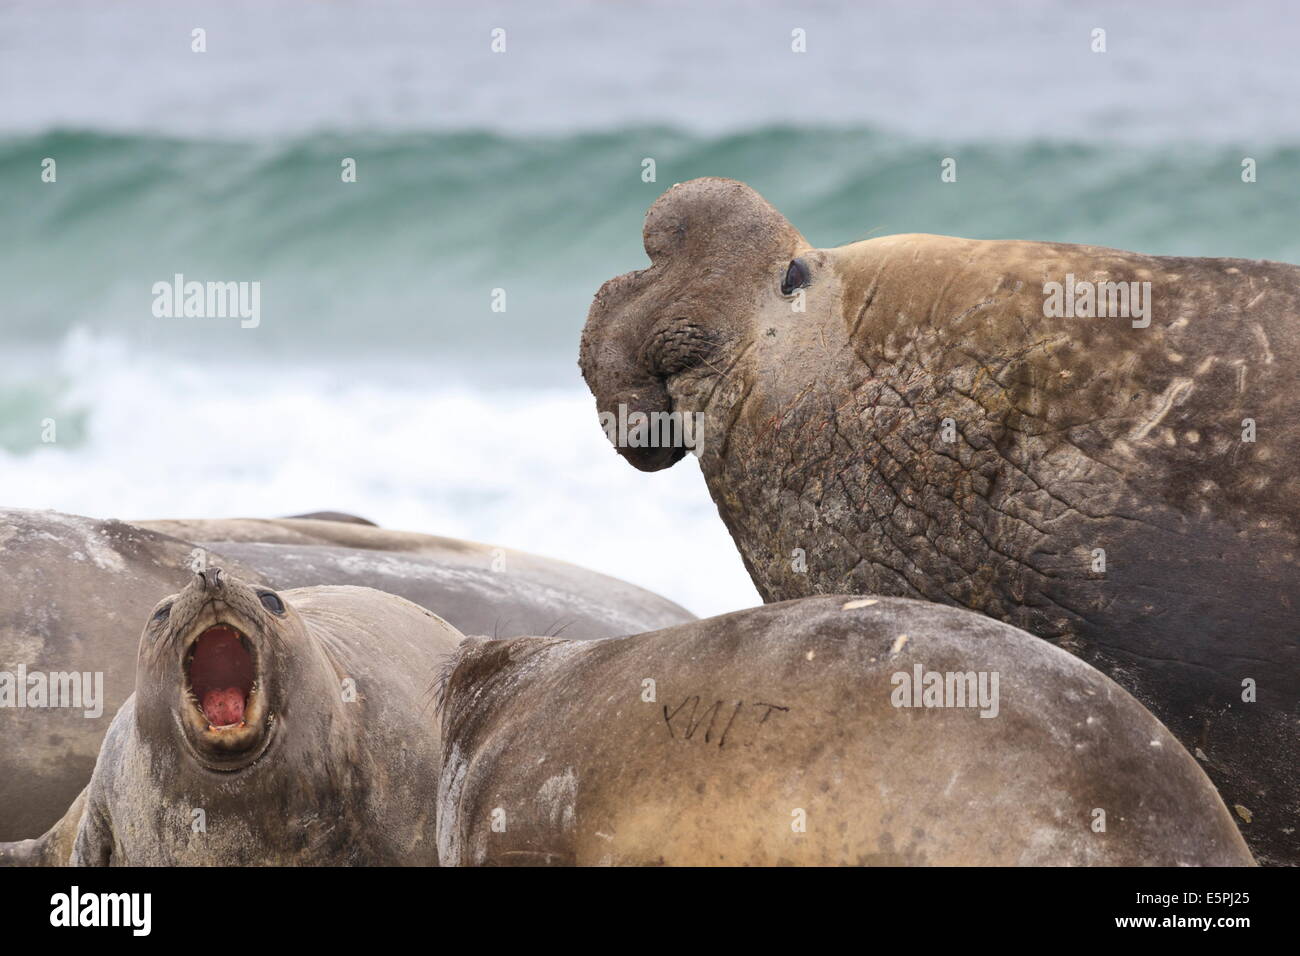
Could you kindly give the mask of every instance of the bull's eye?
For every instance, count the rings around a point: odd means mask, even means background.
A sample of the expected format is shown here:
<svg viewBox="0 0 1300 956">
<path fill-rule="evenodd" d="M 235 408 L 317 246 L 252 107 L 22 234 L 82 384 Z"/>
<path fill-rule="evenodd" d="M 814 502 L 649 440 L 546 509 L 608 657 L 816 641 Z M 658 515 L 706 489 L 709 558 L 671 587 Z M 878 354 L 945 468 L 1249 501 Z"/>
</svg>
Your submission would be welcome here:
<svg viewBox="0 0 1300 956">
<path fill-rule="evenodd" d="M 259 593 L 259 598 L 263 606 L 268 610 L 277 615 L 282 615 L 285 610 L 283 603 L 277 594 L 269 591 L 264 591 Z"/>
<path fill-rule="evenodd" d="M 807 286 L 811 278 L 810 271 L 804 260 L 797 258 L 790 262 L 779 289 L 783 295 L 791 295 L 797 289 Z"/>
<path fill-rule="evenodd" d="M 152 620 L 157 623 L 162 623 L 168 620 L 173 605 L 169 602 L 161 606 L 154 614 Z"/>
</svg>

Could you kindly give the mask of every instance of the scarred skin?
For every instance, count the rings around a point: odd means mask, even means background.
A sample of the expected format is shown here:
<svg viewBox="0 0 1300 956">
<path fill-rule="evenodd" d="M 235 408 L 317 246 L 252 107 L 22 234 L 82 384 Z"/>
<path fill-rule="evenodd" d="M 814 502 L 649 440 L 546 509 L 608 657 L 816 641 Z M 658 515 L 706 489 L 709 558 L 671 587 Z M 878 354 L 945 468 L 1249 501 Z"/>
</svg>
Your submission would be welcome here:
<svg viewBox="0 0 1300 956">
<path fill-rule="evenodd" d="M 298 519 L 123 522 L 41 511 L 0 509 L 0 671 L 103 673 L 103 700 L 97 718 L 78 708 L 0 708 L 0 842 L 36 837 L 56 822 L 88 782 L 108 726 L 134 687 L 138 627 L 159 597 L 187 585 L 195 557 L 213 561 L 244 580 L 280 590 L 323 584 L 366 586 L 397 594 L 435 612 L 463 631 L 503 636 L 553 632 L 584 639 L 634 633 L 693 619 L 684 609 L 644 589 L 576 566 L 530 554 L 457 539 L 387 530 L 355 522 Z"/>
<path fill-rule="evenodd" d="M 249 585 L 210 566 L 179 594 L 160 602 L 140 635 L 135 690 L 109 728 L 89 785 L 63 819 L 40 840 L 0 845 L 0 857 L 10 862 L 83 865 L 436 865 L 435 806 L 426 795 L 441 758 L 431 696 L 436 674 L 464 637 L 438 616 L 404 599 L 363 587 L 315 587 L 281 592 L 278 612 L 261 602 L 268 589 Z M 252 643 L 257 678 L 246 709 L 223 704 L 200 710 L 187 677 L 187 658 L 200 634 L 216 624 L 236 627 Z M 213 714 L 231 727 L 213 729 Z"/>
<path fill-rule="evenodd" d="M 1251 865 L 1251 855 L 1207 776 L 1166 729 L 1118 685 L 1068 653 L 986 617 L 924 601 L 840 597 L 780 603 L 607 642 L 469 638 L 451 661 L 440 695 L 444 758 L 439 783 L 439 854 L 444 865 Z M 998 674 L 997 707 L 895 707 L 896 673 L 912 674 L 918 664 L 925 671 Z"/>
<path fill-rule="evenodd" d="M 1099 667 L 1152 709 L 1204 763 L 1261 861 L 1300 863 L 1300 508 L 1300 424 L 1294 392 L 1300 377 L 1300 267 L 1271 262 L 1150 256 L 1090 246 L 903 234 L 818 250 L 751 188 L 713 178 L 675 186 L 650 208 L 644 229 L 650 268 L 611 280 L 596 295 L 583 336 L 580 366 L 601 411 L 701 413 L 704 427 L 699 462 L 714 501 L 765 601 L 839 591 L 908 596 L 974 609 L 1049 639 Z M 1150 327 L 1136 328 L 1131 317 L 1061 318 L 1044 316 L 1045 282 L 1065 282 L 1068 273 L 1078 280 L 1151 282 Z M 620 448 L 643 471 L 667 467 L 681 457 L 681 449 Z M 787 296 L 779 286 L 793 258 L 806 265 L 807 285 Z M 1255 441 L 1244 441 L 1245 418 L 1254 422 Z"/>
</svg>

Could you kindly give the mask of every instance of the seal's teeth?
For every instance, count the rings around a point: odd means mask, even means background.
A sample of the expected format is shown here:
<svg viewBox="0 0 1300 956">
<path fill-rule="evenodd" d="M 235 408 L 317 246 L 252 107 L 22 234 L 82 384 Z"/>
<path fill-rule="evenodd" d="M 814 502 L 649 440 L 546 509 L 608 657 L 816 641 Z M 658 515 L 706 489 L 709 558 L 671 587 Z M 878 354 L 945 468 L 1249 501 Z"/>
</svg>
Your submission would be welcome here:
<svg viewBox="0 0 1300 956">
<path fill-rule="evenodd" d="M 215 726 L 209 722 L 206 729 L 210 732 L 225 731 L 243 729 L 247 727 L 246 721 L 240 720 L 238 724 L 230 724 Z"/>
</svg>

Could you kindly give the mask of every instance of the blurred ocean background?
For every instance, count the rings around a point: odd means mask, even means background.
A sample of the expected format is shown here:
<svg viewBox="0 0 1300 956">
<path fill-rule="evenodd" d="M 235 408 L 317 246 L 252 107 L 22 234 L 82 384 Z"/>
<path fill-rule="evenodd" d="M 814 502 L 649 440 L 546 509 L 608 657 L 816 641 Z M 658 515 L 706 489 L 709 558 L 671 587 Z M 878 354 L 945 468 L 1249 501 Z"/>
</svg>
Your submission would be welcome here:
<svg viewBox="0 0 1300 956">
<path fill-rule="evenodd" d="M 0 504 L 115 517 L 271 516 L 320 509 L 352 510 L 385 526 L 465 537 L 560 557 L 655 589 L 703 616 L 759 602 L 692 459 L 654 476 L 634 472 L 606 444 L 576 365 L 578 338 L 592 294 L 606 278 L 645 265 L 639 234 L 645 209 L 671 183 L 709 174 L 749 181 L 819 246 L 908 231 L 1093 243 L 1158 253 L 1300 260 L 1300 13 L 1293 4 L 1018 2 L 653 3 L 167 2 L 0 2 Z M 261 326 L 242 330 L 237 320 L 154 318 L 151 287 L 178 272 L 190 279 L 261 282 Z M 940 183 L 940 160 L 957 158 L 958 182 Z M 357 160 L 358 182 L 340 182 L 342 158 Z M 193 28 L 206 29 L 207 53 L 190 52 Z M 1242 158 L 1257 161 L 1258 182 L 1241 182 Z M 57 160 L 57 183 L 40 181 L 43 158 Z M 791 53 L 792 29 L 806 30 L 807 53 Z M 641 182 L 644 157 L 656 159 L 658 182 Z M 495 27 L 506 29 L 506 53 L 490 52 Z M 41 442 L 44 419 L 56 419 L 57 443 Z M 1090 51 L 1095 27 L 1106 29 L 1106 53 Z M 496 287 L 507 290 L 507 312 L 490 310 Z"/>
</svg>

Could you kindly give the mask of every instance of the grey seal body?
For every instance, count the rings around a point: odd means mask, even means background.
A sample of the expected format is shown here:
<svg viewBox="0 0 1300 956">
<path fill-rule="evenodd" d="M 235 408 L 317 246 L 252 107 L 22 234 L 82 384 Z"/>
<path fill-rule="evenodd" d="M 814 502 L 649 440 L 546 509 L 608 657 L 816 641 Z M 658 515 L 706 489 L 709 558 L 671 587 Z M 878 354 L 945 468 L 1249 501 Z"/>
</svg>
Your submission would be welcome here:
<svg viewBox="0 0 1300 956">
<path fill-rule="evenodd" d="M 980 611 L 1054 642 L 1101 668 L 1151 708 L 1203 762 L 1262 861 L 1300 862 L 1300 476 L 1290 464 L 1300 456 L 1295 390 L 1300 378 L 1300 267 L 1274 262 L 1151 256 L 1091 246 L 898 234 L 833 248 L 815 248 L 780 214 L 745 184 L 713 179 L 677 185 L 654 203 L 644 225 L 650 268 L 609 281 L 595 297 L 583 336 L 581 366 L 601 412 L 701 415 L 700 465 L 715 502 L 764 601 L 823 593 L 860 592 L 926 599 Z M 682 449 L 623 447 L 619 452 L 643 470 L 667 467 Z M 1069 316 L 1053 302 L 1071 289 Z"/>
<path fill-rule="evenodd" d="M 693 619 L 690 612 L 654 593 L 618 579 L 565 562 L 507 548 L 459 539 L 332 521 L 289 519 L 225 519 L 180 521 L 140 521 L 138 526 L 192 542 L 225 560 L 233 560 L 258 571 L 278 589 L 328 583 L 367 586 L 397 594 L 438 613 L 463 632 L 504 636 L 561 630 L 565 637 L 586 640 L 635 633 Z"/>
<path fill-rule="evenodd" d="M 138 627 L 159 596 L 185 587 L 195 560 L 215 562 L 243 580 L 281 590 L 324 584 L 368 586 L 402 596 L 438 614 L 463 632 L 499 635 L 557 632 L 584 640 L 634 633 L 693 619 L 686 610 L 644 589 L 579 567 L 517 551 L 443 537 L 397 532 L 351 523 L 306 519 L 128 522 L 93 519 L 54 512 L 0 509 L 0 673 L 86 675 L 102 694 L 94 707 L 0 706 L 0 840 L 16 841 L 43 833 L 59 819 L 88 782 L 108 726 L 134 687 Z"/>
<path fill-rule="evenodd" d="M 1208 778 L 1172 735 L 1120 686 L 1066 652 L 989 618 L 939 605 L 894 598 L 819 597 L 775 604 L 607 642 L 469 638 L 449 664 L 440 697 L 444 755 L 439 784 L 439 849 L 447 864 L 1250 865 L 1251 856 Z"/>
<path fill-rule="evenodd" d="M 90 779 L 100 745 L 115 714 L 134 688 L 136 651 L 140 627 L 160 595 L 176 591 L 188 581 L 192 544 L 118 521 L 105 521 L 51 512 L 0 510 L 0 681 L 8 680 L 13 695 L 0 712 L 0 841 L 39 836 L 60 818 Z M 231 560 L 225 567 L 249 581 L 265 583 L 255 571 Z M 50 690 L 54 685 L 77 690 L 76 696 L 54 706 Z M 42 706 L 32 706 L 31 690 L 40 681 L 48 686 Z"/>
<path fill-rule="evenodd" d="M 278 592 L 244 583 L 210 566 L 179 594 L 160 603 L 140 638 L 136 691 L 114 717 L 86 792 L 42 841 L 0 850 L 36 862 L 82 865 L 436 865 L 435 805 L 428 796 L 441 754 L 432 704 L 434 675 L 464 637 L 443 619 L 401 598 L 361 587 L 322 587 Z M 58 859 L 74 831 L 69 860 Z"/>
</svg>

